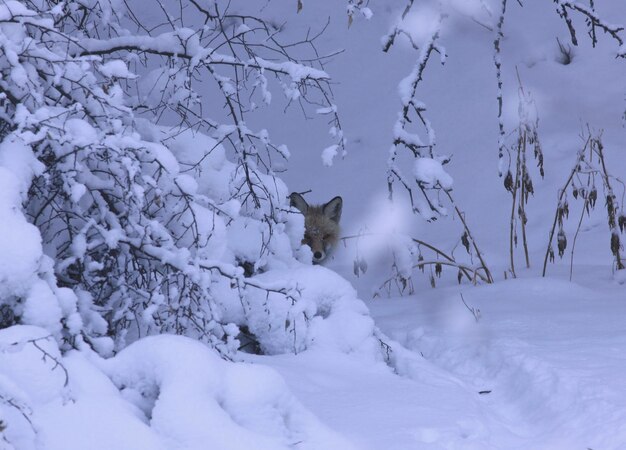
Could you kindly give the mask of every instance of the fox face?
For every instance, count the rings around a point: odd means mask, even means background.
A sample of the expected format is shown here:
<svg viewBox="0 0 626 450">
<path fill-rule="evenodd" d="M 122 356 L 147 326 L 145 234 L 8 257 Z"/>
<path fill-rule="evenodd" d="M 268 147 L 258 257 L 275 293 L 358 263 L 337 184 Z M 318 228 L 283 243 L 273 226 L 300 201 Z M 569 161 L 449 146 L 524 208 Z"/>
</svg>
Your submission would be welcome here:
<svg viewBox="0 0 626 450">
<path fill-rule="evenodd" d="M 290 196 L 290 204 L 298 209 L 304 215 L 305 221 L 305 233 L 302 242 L 310 247 L 313 253 L 313 262 L 317 264 L 321 262 L 327 257 L 328 253 L 335 245 L 339 238 L 339 225 L 342 209 L 342 198 L 338 196 L 334 198 L 327 203 L 322 205 L 309 205 L 299 193 L 292 193 Z"/>
</svg>

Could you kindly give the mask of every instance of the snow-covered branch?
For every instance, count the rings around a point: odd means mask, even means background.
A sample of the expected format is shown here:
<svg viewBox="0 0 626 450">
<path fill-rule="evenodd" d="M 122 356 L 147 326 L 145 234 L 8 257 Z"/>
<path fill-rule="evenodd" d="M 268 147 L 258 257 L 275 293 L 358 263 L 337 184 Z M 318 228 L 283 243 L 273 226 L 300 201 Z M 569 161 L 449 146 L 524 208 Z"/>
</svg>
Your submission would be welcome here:
<svg viewBox="0 0 626 450">
<path fill-rule="evenodd" d="M 442 214 L 445 210 L 436 199 L 430 198 L 428 190 L 438 188 L 438 183 L 430 184 L 423 181 L 423 172 L 419 169 L 421 157 L 432 161 L 436 164 L 447 163 L 447 158 L 436 157 L 434 150 L 436 142 L 435 134 L 429 120 L 425 117 L 426 105 L 417 99 L 418 88 L 424 76 L 424 72 L 433 53 L 439 53 L 442 65 L 445 61 L 445 50 L 439 43 L 441 23 L 445 17 L 442 13 L 438 19 L 437 23 L 433 24 L 433 32 L 421 45 L 418 58 L 411 73 L 399 83 L 399 90 L 401 101 L 401 108 L 393 130 L 393 145 L 390 150 L 390 156 L 388 162 L 388 175 L 390 192 L 391 194 L 394 180 L 399 182 L 408 192 L 413 210 L 428 219 L 434 219 L 434 214 Z M 415 160 L 415 181 L 410 180 L 401 170 L 398 160 L 403 157 L 399 153 L 400 148 L 406 148 Z M 384 40 L 383 50 L 387 51 L 395 40 L 396 36 L 410 32 L 403 27 L 403 21 L 408 11 L 405 11 L 398 24 Z M 416 130 L 408 128 L 413 126 L 416 119 L 422 126 L 427 138 L 426 144 Z M 420 193 L 421 200 L 415 195 L 416 191 Z"/>
<path fill-rule="evenodd" d="M 566 23 L 569 31 L 572 44 L 578 46 L 578 41 L 575 27 L 568 12 L 574 12 L 578 13 L 584 17 L 589 28 L 588 33 L 592 41 L 594 48 L 597 43 L 597 37 L 596 28 L 601 30 L 613 38 L 619 46 L 617 53 L 617 57 L 626 58 L 626 46 L 624 40 L 624 26 L 609 23 L 597 14 L 593 6 L 593 2 L 588 6 L 577 1 L 561 0 L 554 0 L 557 6 L 557 11 L 559 15 Z"/>
</svg>

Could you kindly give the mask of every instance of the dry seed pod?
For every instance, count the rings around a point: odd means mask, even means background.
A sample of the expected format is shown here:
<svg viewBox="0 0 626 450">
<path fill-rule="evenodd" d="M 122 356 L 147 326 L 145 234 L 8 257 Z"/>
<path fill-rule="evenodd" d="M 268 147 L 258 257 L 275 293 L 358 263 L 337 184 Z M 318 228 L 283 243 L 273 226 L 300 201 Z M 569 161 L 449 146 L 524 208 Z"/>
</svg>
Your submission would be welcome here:
<svg viewBox="0 0 626 450">
<path fill-rule="evenodd" d="M 626 229 L 626 215 L 622 214 L 621 214 L 618 219 L 618 225 L 621 232 L 624 232 Z"/>
<path fill-rule="evenodd" d="M 560 205 L 557 209 L 557 218 L 559 226 L 562 226 L 563 224 L 564 211 L 562 206 Z"/>
<path fill-rule="evenodd" d="M 442 271 L 442 265 L 440 263 L 436 263 L 435 266 L 435 273 L 437 277 L 441 277 Z"/>
<path fill-rule="evenodd" d="M 535 158 L 537 159 L 537 165 L 539 169 L 541 177 L 543 178 L 544 176 L 544 161 L 543 154 L 540 143 L 539 142 L 537 137 L 536 142 L 536 143 L 534 147 Z"/>
<path fill-rule="evenodd" d="M 597 201 L 597 191 L 595 187 L 593 187 L 591 191 L 589 193 L 589 202 L 592 208 L 595 207 L 596 199 Z"/>
<path fill-rule="evenodd" d="M 557 238 L 557 247 L 559 252 L 559 256 L 562 257 L 564 253 L 567 246 L 567 239 L 564 231 L 562 229 L 558 231 Z"/>
<path fill-rule="evenodd" d="M 421 253 L 420 255 L 419 253 L 418 258 L 418 263 L 424 260 L 424 258 Z M 422 264 L 418 264 L 417 266 L 423 273 L 424 271 L 424 265 Z"/>
<path fill-rule="evenodd" d="M 512 192 L 513 188 L 513 177 L 511 171 L 509 170 L 506 175 L 504 181 L 504 186 L 507 191 Z"/>
<path fill-rule="evenodd" d="M 461 238 L 462 245 L 464 246 L 468 254 L 470 253 L 470 245 L 468 235 L 465 231 Z"/>
<path fill-rule="evenodd" d="M 620 245 L 621 247 L 620 242 L 619 235 L 616 233 L 612 233 L 611 238 L 611 250 L 613 254 L 617 256 L 619 253 Z"/>
<path fill-rule="evenodd" d="M 612 216 L 614 212 L 614 200 L 612 195 L 610 193 L 608 196 L 607 194 L 606 201 L 607 209 L 609 216 Z"/>
</svg>

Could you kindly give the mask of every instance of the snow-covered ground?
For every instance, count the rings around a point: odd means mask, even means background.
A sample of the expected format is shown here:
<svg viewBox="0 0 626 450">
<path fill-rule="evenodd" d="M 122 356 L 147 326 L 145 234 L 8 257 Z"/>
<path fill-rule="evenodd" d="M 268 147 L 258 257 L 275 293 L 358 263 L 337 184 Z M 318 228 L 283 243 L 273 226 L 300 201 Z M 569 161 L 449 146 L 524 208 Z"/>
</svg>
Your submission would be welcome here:
<svg viewBox="0 0 626 450">
<path fill-rule="evenodd" d="M 497 174 L 497 109 L 492 33 L 469 16 L 493 26 L 500 5 L 489 1 L 491 17 L 479 2 L 446 1 L 456 11 L 445 24 L 441 39 L 449 57 L 444 67 L 432 60 L 417 96 L 426 103 L 440 153 L 453 155 L 447 169 L 454 179 L 454 193 L 497 281 L 493 285 L 456 284 L 456 272 L 445 271 L 433 290 L 427 274 L 415 276 L 413 295 L 371 296 L 390 275 L 378 233 L 398 229 L 461 255 L 459 220 L 451 216 L 429 224 L 386 207 L 386 162 L 399 106 L 398 82 L 409 73 L 418 55 L 406 42 L 384 54 L 379 42 L 405 6 L 371 0 L 372 20 L 357 19 L 348 29 L 344 1 L 303 1 L 302 11 L 285 26 L 296 31 L 324 26 L 328 14 L 333 19 L 317 46 L 329 50 L 344 48 L 325 68 L 337 83 L 333 88 L 349 144 L 349 154 L 325 168 L 321 155 L 327 135 L 327 124 L 281 113 L 284 105 L 275 100 L 268 116 L 252 117 L 272 130 L 273 140 L 288 143 L 292 156 L 281 178 L 293 191 L 313 190 L 306 198 L 313 203 L 343 196 L 343 236 L 373 231 L 374 237 L 342 242 L 326 268 L 286 267 L 259 277 L 265 282 L 295 278 L 305 293 L 301 310 L 318 312 L 306 336 L 292 337 L 295 350 L 306 340 L 310 348 L 298 354 L 238 355 L 239 362 L 225 361 L 205 345 L 185 337 L 155 336 L 141 339 L 107 360 L 86 349 L 62 354 L 47 331 L 30 325 L 0 330 L 0 450 L 165 449 L 489 449 L 602 450 L 626 448 L 626 273 L 613 271 L 603 198 L 590 216 L 585 216 L 576 244 L 571 282 L 569 245 L 564 258 L 548 266 L 548 278 L 540 274 L 559 189 L 573 166 L 585 126 L 602 131 L 610 173 L 626 181 L 626 140 L 624 128 L 626 61 L 615 58 L 616 44 L 601 33 L 599 47 L 592 50 L 580 21 L 579 44 L 569 65 L 560 64 L 557 38 L 567 44 L 569 34 L 552 1 L 519 3 L 509 0 L 503 39 L 504 119 L 509 130 L 517 123 L 517 73 L 536 102 L 546 170 L 545 180 L 532 173 L 536 193 L 527 204 L 531 269 L 524 269 L 521 248 L 516 249 L 517 279 L 506 276 L 509 260 L 508 239 L 511 199 Z M 595 1 L 599 13 L 613 22 L 626 24 L 626 9 L 620 1 Z M 9 192 L 0 196 L 2 211 L 15 211 L 21 194 L 5 172 Z M 263 3 L 263 15 L 280 17 L 285 7 L 296 9 L 295 1 Z M 265 350 L 283 353 L 279 322 L 258 323 L 277 332 Z M 564 226 L 571 237 L 576 230 L 581 204 L 571 200 L 570 218 Z M 355 255 L 367 258 L 369 268 L 357 278 L 352 272 Z M 19 217 L 1 222 L 26 234 L 32 231 Z M 12 268 L 6 255 L 0 255 L 5 272 Z M 27 252 L 37 259 L 42 250 L 36 246 Z M 182 153 L 193 146 L 179 138 Z M 19 254 L 12 241 L 1 245 Z M 415 15 L 416 31 L 426 25 Z M 430 17 L 426 5 L 416 11 Z"/>
<path fill-rule="evenodd" d="M 622 373 L 626 365 L 624 354 L 624 285 L 618 285 L 597 289 L 553 279 L 510 280 L 478 289 L 450 288 L 431 290 L 412 298 L 394 298 L 375 301 L 368 304 L 380 328 L 411 350 L 424 356 L 426 362 L 411 379 L 399 377 L 383 366 L 373 367 L 349 356 L 301 355 L 297 357 L 259 358 L 261 362 L 278 369 L 298 397 L 320 418 L 363 448 L 372 449 L 454 448 L 465 449 L 526 449 L 625 448 L 626 440 L 624 391 L 626 387 Z M 463 303 L 460 293 L 470 307 L 481 311 L 478 321 Z"/>
</svg>

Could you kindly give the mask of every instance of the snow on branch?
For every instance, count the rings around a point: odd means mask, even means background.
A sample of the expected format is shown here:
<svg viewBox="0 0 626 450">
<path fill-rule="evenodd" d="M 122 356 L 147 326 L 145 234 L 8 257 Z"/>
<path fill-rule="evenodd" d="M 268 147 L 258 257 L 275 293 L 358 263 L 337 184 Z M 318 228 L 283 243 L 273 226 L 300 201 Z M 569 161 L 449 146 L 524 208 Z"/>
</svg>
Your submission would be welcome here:
<svg viewBox="0 0 626 450">
<path fill-rule="evenodd" d="M 357 14 L 361 14 L 366 20 L 372 19 L 373 13 L 368 6 L 370 0 L 348 0 L 347 4 L 348 26 L 352 25 L 354 18 Z"/>
<path fill-rule="evenodd" d="M 505 139 L 506 132 L 505 132 L 503 112 L 503 87 L 502 72 L 501 49 L 501 43 L 504 37 L 503 30 L 507 4 L 507 0 L 502 0 L 500 14 L 497 22 L 495 36 L 493 43 L 494 45 L 494 52 L 493 59 L 496 70 L 497 90 L 498 116 L 499 137 L 498 138 L 498 172 L 501 177 L 504 172 L 504 163 L 505 165 L 504 155 L 506 150 Z"/>
<path fill-rule="evenodd" d="M 420 159 L 425 158 L 440 166 L 448 162 L 447 158 L 437 156 L 434 151 L 436 143 L 436 136 L 429 120 L 425 117 L 426 105 L 417 99 L 418 88 L 424 77 L 424 73 L 433 53 L 439 53 L 441 64 L 445 63 L 445 50 L 439 43 L 441 25 L 446 15 L 440 14 L 436 23 L 432 25 L 433 32 L 419 48 L 419 56 L 410 74 L 400 82 L 398 88 L 401 101 L 401 109 L 393 129 L 393 144 L 388 162 L 388 175 L 390 195 L 393 191 L 393 182 L 398 181 L 408 193 L 413 211 L 429 220 L 434 219 L 437 215 L 446 213 L 445 208 L 433 197 L 429 194 L 429 190 L 447 189 L 451 188 L 451 183 L 433 183 L 426 180 L 427 176 L 422 173 Z M 383 39 L 383 50 L 387 51 L 393 43 L 397 35 L 410 35 L 403 22 L 409 10 L 405 10 L 399 22 L 393 29 L 390 34 Z M 399 151 L 402 147 L 407 149 L 415 161 L 414 178 L 412 179 L 403 174 L 399 160 L 403 157 Z M 428 141 L 424 142 L 418 131 L 414 129 L 416 119 Z M 442 173 L 441 180 L 446 178 Z M 418 192 L 422 198 L 418 198 Z"/>
<path fill-rule="evenodd" d="M 81 49 L 76 53 L 80 56 L 109 54 L 117 52 L 130 52 L 149 53 L 162 56 L 173 57 L 191 60 L 194 66 L 205 65 L 225 65 L 271 72 L 282 75 L 288 75 L 292 81 L 298 83 L 310 79 L 326 81 L 330 79 L 329 75 L 324 71 L 290 61 L 278 62 L 270 62 L 259 57 L 251 58 L 247 60 L 240 60 L 232 56 L 216 53 L 214 49 L 201 47 L 197 41 L 191 40 L 192 34 L 186 38 L 180 37 L 193 30 L 178 30 L 174 33 L 165 33 L 155 37 L 147 36 L 118 37 L 105 40 L 90 39 L 79 42 Z"/>
<path fill-rule="evenodd" d="M 453 181 L 444 166 L 450 162 L 450 158 L 437 152 L 436 145 L 436 134 L 427 115 L 427 105 L 418 98 L 429 62 L 438 54 L 441 65 L 446 63 L 446 51 L 440 42 L 443 25 L 454 7 L 443 1 L 424 2 L 414 9 L 414 0 L 408 0 L 396 23 L 382 39 L 382 50 L 387 53 L 399 39 L 406 39 L 419 54 L 410 74 L 400 81 L 398 88 L 401 105 L 393 130 L 393 142 L 389 152 L 387 174 L 389 198 L 393 200 L 395 184 L 400 186 L 399 192 L 407 197 L 413 212 L 430 222 L 448 214 L 448 209 L 444 204 L 452 206 L 463 227 L 461 241 L 472 259 L 476 257 L 480 262 L 479 266 L 459 262 L 429 244 L 422 246 L 435 253 L 434 259 L 424 259 L 421 252 L 421 245 L 415 246 L 416 240 L 402 234 L 390 237 L 390 249 L 393 258 L 392 273 L 389 279 L 381 286 L 381 290 L 388 290 L 395 285 L 400 293 L 413 292 L 412 275 L 415 268 L 424 271 L 425 267 L 431 267 L 430 282 L 435 285 L 435 277 L 440 276 L 443 266 L 455 267 L 459 272 L 459 283 L 464 277 L 472 281 L 481 280 L 488 283 L 492 282 L 493 278 L 469 228 L 464 212 L 457 205 L 452 195 Z M 354 263 L 357 274 L 360 261 Z M 482 2 L 482 7 L 489 12 Z"/>
<path fill-rule="evenodd" d="M 618 43 L 619 47 L 617 53 L 617 57 L 626 58 L 626 46 L 624 40 L 624 26 L 612 24 L 606 21 L 597 14 L 592 3 L 588 6 L 576 1 L 562 0 L 554 0 L 557 6 L 557 11 L 559 15 L 566 23 L 569 31 L 572 44 L 578 46 L 578 41 L 575 28 L 570 16 L 568 12 L 575 12 L 581 14 L 585 19 L 589 29 L 588 33 L 592 41 L 594 48 L 597 43 L 597 34 L 596 29 L 600 29 L 611 37 Z"/>
</svg>

